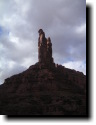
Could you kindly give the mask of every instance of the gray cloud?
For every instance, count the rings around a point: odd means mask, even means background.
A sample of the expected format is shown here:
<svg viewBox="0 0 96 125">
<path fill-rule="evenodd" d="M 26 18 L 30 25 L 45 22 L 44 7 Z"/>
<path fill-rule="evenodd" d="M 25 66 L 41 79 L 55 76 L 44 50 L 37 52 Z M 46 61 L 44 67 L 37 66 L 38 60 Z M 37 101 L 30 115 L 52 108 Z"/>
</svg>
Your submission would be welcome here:
<svg viewBox="0 0 96 125">
<path fill-rule="evenodd" d="M 0 16 L 1 18 L 0 27 L 2 27 L 2 33 L 0 36 L 0 56 L 1 54 L 0 63 L 0 69 L 2 69 L 1 75 L 0 76 L 3 81 L 8 75 L 9 74 L 13 75 L 14 73 L 18 73 L 38 61 L 38 28 L 42 28 L 45 32 L 46 37 L 50 36 L 53 46 L 53 56 L 56 63 L 62 64 L 66 63 L 70 64 L 69 62 L 71 61 L 78 62 L 83 65 L 83 62 L 86 62 L 86 1 L 84 0 L 47 0 L 49 1 L 41 0 L 9 0 L 7 3 L 5 0 L 1 0 L 0 3 L 1 7 L 0 8 Z M 6 71 L 6 66 L 8 67 L 12 62 L 15 64 L 12 69 L 8 68 L 8 72 L 4 72 Z M 86 69 L 84 63 L 84 70 Z M 21 70 L 19 70 L 20 68 L 21 66 Z M 74 68 L 75 70 L 75 65 Z M 83 72 L 83 67 L 82 70 Z"/>
</svg>

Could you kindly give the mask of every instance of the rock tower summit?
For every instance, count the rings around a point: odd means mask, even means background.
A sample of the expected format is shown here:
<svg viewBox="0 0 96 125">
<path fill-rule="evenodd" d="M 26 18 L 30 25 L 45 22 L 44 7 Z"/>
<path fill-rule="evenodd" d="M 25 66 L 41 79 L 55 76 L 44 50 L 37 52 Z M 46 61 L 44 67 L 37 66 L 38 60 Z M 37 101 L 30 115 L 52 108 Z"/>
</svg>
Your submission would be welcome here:
<svg viewBox="0 0 96 125">
<path fill-rule="evenodd" d="M 45 36 L 45 34 L 42 29 L 39 29 L 38 34 L 39 32 L 38 45 L 38 59 L 39 63 L 48 64 L 53 64 L 52 51 L 52 45 L 50 37 L 48 37 L 48 40 Z"/>
</svg>

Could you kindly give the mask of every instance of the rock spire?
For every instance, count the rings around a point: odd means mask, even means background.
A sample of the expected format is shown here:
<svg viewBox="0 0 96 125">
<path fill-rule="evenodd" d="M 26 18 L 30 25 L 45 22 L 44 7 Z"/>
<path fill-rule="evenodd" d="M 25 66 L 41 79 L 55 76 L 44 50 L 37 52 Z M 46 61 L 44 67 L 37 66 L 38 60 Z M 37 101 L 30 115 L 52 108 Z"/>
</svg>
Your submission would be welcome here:
<svg viewBox="0 0 96 125">
<path fill-rule="evenodd" d="M 45 36 L 45 34 L 42 29 L 39 29 L 38 34 L 39 32 L 38 45 L 38 61 L 41 63 L 48 64 L 52 64 L 53 63 L 52 52 L 52 45 L 50 37 L 48 37 L 48 40 Z"/>
</svg>

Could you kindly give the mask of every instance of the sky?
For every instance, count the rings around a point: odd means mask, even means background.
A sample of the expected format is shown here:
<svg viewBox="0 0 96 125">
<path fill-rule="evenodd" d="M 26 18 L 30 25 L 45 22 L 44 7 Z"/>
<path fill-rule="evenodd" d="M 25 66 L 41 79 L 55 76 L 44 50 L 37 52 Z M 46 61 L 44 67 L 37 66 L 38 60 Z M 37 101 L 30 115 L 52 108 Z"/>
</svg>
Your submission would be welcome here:
<svg viewBox="0 0 96 125">
<path fill-rule="evenodd" d="M 54 62 L 62 65 L 68 68 L 74 69 L 77 71 L 83 72 L 86 76 L 86 0 L 47 0 L 49 1 L 43 0 L 0 0 L 0 84 L 4 83 L 4 79 L 5 79 L 15 74 L 17 74 L 27 69 L 30 65 L 34 65 L 38 60 L 38 31 L 41 27 L 45 33 L 46 39 L 50 36 L 52 44 Z"/>
</svg>

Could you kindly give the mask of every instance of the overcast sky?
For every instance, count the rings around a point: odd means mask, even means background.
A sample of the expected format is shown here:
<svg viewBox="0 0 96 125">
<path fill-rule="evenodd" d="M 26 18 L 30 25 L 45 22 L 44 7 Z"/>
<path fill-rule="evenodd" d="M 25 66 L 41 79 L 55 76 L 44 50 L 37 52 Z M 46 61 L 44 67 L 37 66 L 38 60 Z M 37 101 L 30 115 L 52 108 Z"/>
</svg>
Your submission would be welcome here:
<svg viewBox="0 0 96 125">
<path fill-rule="evenodd" d="M 55 63 L 61 64 L 65 66 L 66 67 L 74 69 L 78 71 L 80 71 L 86 74 L 86 0 L 0 0 L 0 84 L 4 82 L 4 79 L 13 75 L 21 72 L 25 70 L 31 65 L 35 64 L 38 60 L 38 31 L 41 27 L 44 31 L 46 37 L 51 37 L 52 44 L 53 50 L 53 56 Z"/>
</svg>

